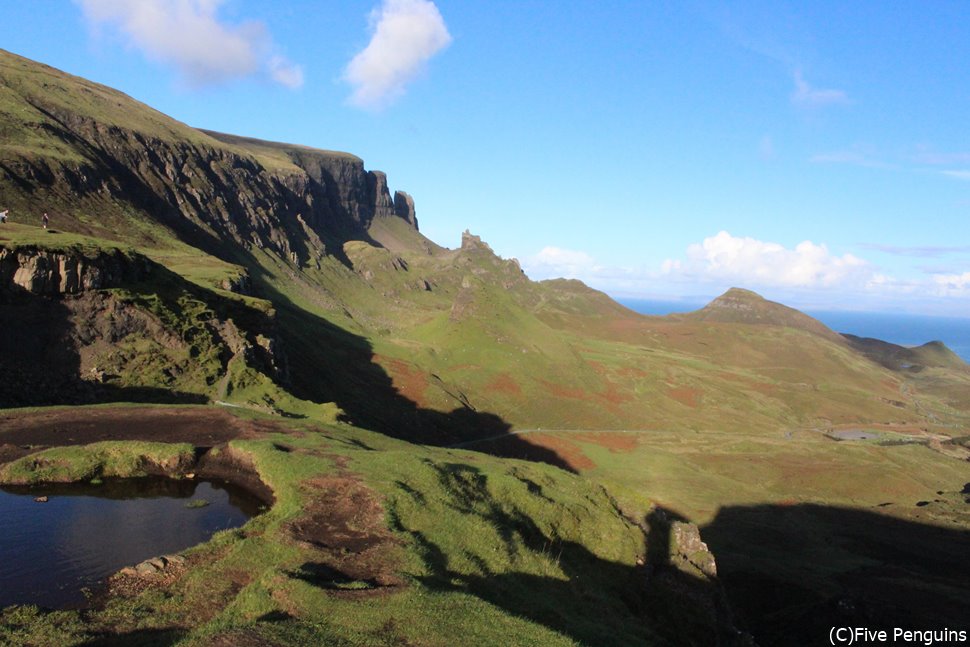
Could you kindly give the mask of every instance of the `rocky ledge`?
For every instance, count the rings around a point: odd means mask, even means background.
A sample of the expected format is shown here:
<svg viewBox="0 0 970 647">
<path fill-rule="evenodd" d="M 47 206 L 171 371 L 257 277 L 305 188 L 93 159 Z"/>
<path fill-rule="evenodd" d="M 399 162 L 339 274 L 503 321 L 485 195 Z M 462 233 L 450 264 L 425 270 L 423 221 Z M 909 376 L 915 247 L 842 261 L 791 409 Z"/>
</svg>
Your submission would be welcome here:
<svg viewBox="0 0 970 647">
<path fill-rule="evenodd" d="M 36 295 L 53 296 L 65 294 L 77 294 L 85 291 L 117 287 L 123 284 L 144 279 L 150 273 L 150 263 L 145 258 L 129 256 L 120 251 L 98 253 L 90 256 L 74 251 L 55 251 L 32 248 L 22 248 L 14 249 L 0 248 L 0 290 L 24 290 Z"/>
</svg>

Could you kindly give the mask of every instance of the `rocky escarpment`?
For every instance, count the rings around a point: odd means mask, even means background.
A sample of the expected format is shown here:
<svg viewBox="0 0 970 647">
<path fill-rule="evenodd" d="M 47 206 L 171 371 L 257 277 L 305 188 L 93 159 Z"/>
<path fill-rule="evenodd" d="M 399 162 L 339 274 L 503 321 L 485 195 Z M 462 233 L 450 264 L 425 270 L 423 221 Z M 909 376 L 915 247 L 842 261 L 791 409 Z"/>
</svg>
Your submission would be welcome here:
<svg viewBox="0 0 970 647">
<path fill-rule="evenodd" d="M 73 252 L 63 252 L 31 248 L 8 249 L 0 247 L 0 290 L 9 292 L 18 289 L 37 295 L 51 296 L 65 294 L 77 294 L 84 291 L 111 288 L 145 279 L 151 271 L 150 262 L 143 257 L 127 255 L 121 252 L 99 252 L 91 256 Z"/>
<path fill-rule="evenodd" d="M 223 243 L 229 239 L 248 249 L 266 249 L 300 265 L 331 251 L 346 240 L 361 237 L 375 217 L 401 217 L 416 226 L 412 201 L 401 199 L 402 208 L 396 209 L 383 173 L 365 171 L 362 161 L 352 156 L 305 151 L 292 155 L 294 167 L 269 171 L 254 158 L 212 143 L 170 142 L 104 124 L 76 115 L 50 113 L 53 134 L 63 140 L 75 143 L 88 159 L 77 165 L 49 159 L 23 159 L 7 161 L 0 169 L 0 183 L 42 194 L 44 203 L 83 203 L 105 224 L 120 212 L 137 210 L 170 227 L 183 239 L 217 255 L 223 255 Z M 90 222 L 66 223 L 72 215 L 58 213 L 59 226 L 80 231 L 90 228 Z"/>
<path fill-rule="evenodd" d="M 391 196 L 384 173 L 366 170 L 362 161 L 353 155 L 194 130 L 115 91 L 0 50 L 0 85 L 5 99 L 0 105 L 0 193 L 6 206 L 28 222 L 37 220 L 41 211 L 51 211 L 58 228 L 107 238 L 152 242 L 156 223 L 162 223 L 184 240 L 224 259 L 233 253 L 226 245 L 230 240 L 245 249 L 264 249 L 301 265 L 326 253 L 339 253 L 344 241 L 366 238 L 366 231 L 375 218 L 400 218 L 417 228 L 412 199 L 404 193 Z"/>
<path fill-rule="evenodd" d="M 402 191 L 396 191 L 394 197 L 394 206 L 395 214 L 410 224 L 416 231 L 418 228 L 415 207 L 413 198 L 408 194 Z"/>
<path fill-rule="evenodd" d="M 288 361 L 280 343 L 275 316 L 186 282 L 143 256 L 116 250 L 53 250 L 24 247 L 0 249 L 0 372 L 0 406 L 22 406 L 48 404 L 75 404 L 110 400 L 196 402 L 225 397 L 226 392 L 257 381 L 288 383 Z"/>
</svg>

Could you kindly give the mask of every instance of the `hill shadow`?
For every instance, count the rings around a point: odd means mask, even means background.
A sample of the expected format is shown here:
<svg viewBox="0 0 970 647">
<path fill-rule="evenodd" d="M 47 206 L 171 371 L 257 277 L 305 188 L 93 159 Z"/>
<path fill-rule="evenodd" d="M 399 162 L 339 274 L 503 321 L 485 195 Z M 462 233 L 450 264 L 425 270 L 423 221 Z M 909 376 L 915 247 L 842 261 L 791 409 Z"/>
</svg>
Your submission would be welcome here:
<svg viewBox="0 0 970 647">
<path fill-rule="evenodd" d="M 205 396 L 149 386 L 124 386 L 81 379 L 81 359 L 73 339 L 76 335 L 76 327 L 71 318 L 75 315 L 60 299 L 37 296 L 18 286 L 12 286 L 0 292 L 0 407 L 12 407 L 119 402 L 168 403 L 204 403 L 208 400 Z"/>
<path fill-rule="evenodd" d="M 271 284 L 265 271 L 250 255 L 235 259 L 248 268 L 256 293 L 274 303 L 289 367 L 289 387 L 296 397 L 316 402 L 335 402 L 344 413 L 344 421 L 407 441 L 440 446 L 452 445 L 458 442 L 503 435 L 511 431 L 511 425 L 495 413 L 478 410 L 466 403 L 447 412 L 424 408 L 400 393 L 384 368 L 374 361 L 374 347 L 365 337 L 352 333 L 301 307 Z M 513 457 L 527 453 L 535 459 L 570 471 L 575 471 L 567 462 L 552 450 L 536 447 L 511 435 L 506 451 Z"/>
<path fill-rule="evenodd" d="M 808 504 L 791 506 L 769 505 L 725 508 L 701 531 L 717 559 L 720 578 L 742 627 L 752 633 L 760 645 L 801 645 L 826 643 L 831 627 L 863 627 L 889 629 L 970 629 L 970 531 L 904 520 L 865 510 Z"/>
</svg>

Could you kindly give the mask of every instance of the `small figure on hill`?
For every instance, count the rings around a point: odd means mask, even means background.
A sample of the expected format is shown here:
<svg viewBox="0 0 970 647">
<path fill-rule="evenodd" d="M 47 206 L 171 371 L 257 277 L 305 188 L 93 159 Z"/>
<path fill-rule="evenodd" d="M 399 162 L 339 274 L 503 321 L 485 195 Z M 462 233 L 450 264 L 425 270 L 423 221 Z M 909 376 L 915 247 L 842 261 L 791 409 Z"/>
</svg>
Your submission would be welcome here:
<svg viewBox="0 0 970 647">
<path fill-rule="evenodd" d="M 5 223 L 7 222 L 9 209 L 1 211 L 0 212 L 0 224 Z"/>
<path fill-rule="evenodd" d="M 43 224 L 43 228 L 46 229 L 48 228 L 49 218 L 47 213 L 45 212 L 43 215 L 42 220 Z"/>
</svg>

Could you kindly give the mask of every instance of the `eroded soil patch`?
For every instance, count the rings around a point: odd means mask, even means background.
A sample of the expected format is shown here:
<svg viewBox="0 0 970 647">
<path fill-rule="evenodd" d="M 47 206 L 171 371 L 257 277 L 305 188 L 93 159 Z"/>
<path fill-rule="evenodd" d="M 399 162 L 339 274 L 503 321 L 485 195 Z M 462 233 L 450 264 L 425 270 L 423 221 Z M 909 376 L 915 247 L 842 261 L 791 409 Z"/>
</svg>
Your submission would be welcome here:
<svg viewBox="0 0 970 647">
<path fill-rule="evenodd" d="M 207 407 L 101 407 L 93 408 L 83 407 L 26 413 L 20 412 L 10 413 L 0 416 L 0 444 L 18 446 L 30 445 L 39 446 L 81 445 L 104 441 L 117 441 L 132 440 L 174 443 L 188 442 L 197 446 L 210 447 L 236 438 L 255 437 L 260 431 L 280 430 L 267 421 L 252 421 L 239 419 L 223 409 Z"/>
<path fill-rule="evenodd" d="M 314 549 L 314 556 L 290 575 L 326 589 L 360 595 L 403 585 L 396 571 L 398 541 L 386 528 L 384 508 L 377 496 L 352 475 L 341 474 L 317 478 L 305 483 L 307 505 L 303 516 L 289 523 L 287 530 L 291 538 Z"/>
</svg>

